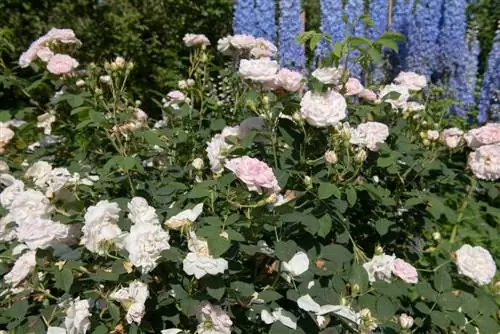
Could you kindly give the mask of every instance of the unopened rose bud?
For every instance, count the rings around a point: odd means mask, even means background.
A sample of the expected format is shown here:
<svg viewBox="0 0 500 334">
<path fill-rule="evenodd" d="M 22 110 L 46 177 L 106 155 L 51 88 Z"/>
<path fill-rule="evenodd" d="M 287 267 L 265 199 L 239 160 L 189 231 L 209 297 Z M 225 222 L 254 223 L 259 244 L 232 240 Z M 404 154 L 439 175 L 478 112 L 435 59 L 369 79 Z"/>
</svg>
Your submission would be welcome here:
<svg viewBox="0 0 500 334">
<path fill-rule="evenodd" d="M 185 81 L 187 80 L 180 80 L 179 82 L 178 80 L 178 85 L 179 89 L 186 89 L 188 86 L 187 82 Z"/>
<path fill-rule="evenodd" d="M 204 52 L 201 56 L 200 60 L 204 63 L 208 61 L 208 57 Z"/>
<path fill-rule="evenodd" d="M 268 96 L 264 96 L 262 99 L 262 101 L 266 109 L 269 107 L 269 98 Z"/>
<path fill-rule="evenodd" d="M 423 139 L 427 138 L 427 134 L 423 131 L 422 130 L 419 134 L 419 136 Z"/>
<path fill-rule="evenodd" d="M 357 284 L 353 284 L 351 287 L 351 291 L 353 295 L 354 295 L 358 294 L 360 290 L 360 286 Z"/>
<path fill-rule="evenodd" d="M 384 250 L 382 246 L 378 245 L 377 245 L 375 249 L 375 253 L 376 255 L 380 255 L 384 253 Z"/>
<path fill-rule="evenodd" d="M 424 122 L 423 120 L 421 124 L 423 125 L 421 126 L 425 126 L 424 127 L 428 125 L 428 122 L 424 120 Z"/>
<path fill-rule="evenodd" d="M 195 158 L 192 163 L 192 167 L 197 170 L 202 170 L 204 167 L 204 161 L 200 158 Z"/>
<path fill-rule="evenodd" d="M 305 176 L 304 179 L 304 183 L 306 187 L 306 189 L 311 189 L 312 187 L 312 181 L 311 177 L 307 176 Z"/>
<path fill-rule="evenodd" d="M 109 84 L 111 81 L 111 77 L 108 75 L 102 75 L 104 76 L 100 76 L 99 81 L 100 79 L 100 82 L 107 84 Z"/>
<path fill-rule="evenodd" d="M 119 56 L 115 58 L 114 64 L 115 64 L 117 68 L 124 68 L 126 64 L 126 62 L 124 58 L 120 56 Z"/>
<path fill-rule="evenodd" d="M 78 87 L 80 87 L 84 86 L 85 82 L 85 81 L 81 79 L 77 81 L 76 81 L 75 85 Z"/>
<path fill-rule="evenodd" d="M 227 240 L 229 240 L 229 237 L 227 232 L 226 231 L 222 231 L 219 235 L 221 237 Z"/>
<path fill-rule="evenodd" d="M 365 161 L 367 157 L 367 154 L 365 150 L 359 150 L 354 157 L 354 160 L 359 163 L 360 163 Z"/>
<path fill-rule="evenodd" d="M 300 124 L 301 123 L 303 122 L 303 118 L 301 116 L 299 112 L 294 112 L 296 113 L 293 113 L 292 117 L 293 121 L 294 121 Z"/>
<path fill-rule="evenodd" d="M 133 61 L 129 61 L 127 64 L 126 68 L 129 70 L 132 70 L 134 68 L 135 64 Z"/>
<path fill-rule="evenodd" d="M 441 239 L 441 234 L 438 232 L 433 232 L 432 234 L 432 238 L 437 241 Z"/>
<path fill-rule="evenodd" d="M 195 85 L 195 81 L 192 79 L 188 79 L 187 81 L 187 85 L 190 86 L 194 86 Z"/>
<path fill-rule="evenodd" d="M 346 122 L 347 123 L 344 123 L 340 132 L 342 139 L 346 140 L 347 142 L 350 139 L 351 135 L 351 131 L 350 124 Z"/>
<path fill-rule="evenodd" d="M 96 88 L 95 90 L 95 94 L 98 95 L 102 95 L 102 90 L 100 88 Z"/>
<path fill-rule="evenodd" d="M 433 130 L 428 130 L 427 133 L 427 138 L 432 141 L 439 139 L 439 131 Z"/>
<path fill-rule="evenodd" d="M 275 193 L 273 193 L 267 197 L 266 200 L 266 204 L 272 204 L 276 203 L 277 199 L 277 194 Z"/>
<path fill-rule="evenodd" d="M 246 103 L 247 108 L 248 108 L 253 111 L 256 112 L 257 112 L 255 104 L 253 100 L 247 100 Z"/>
<path fill-rule="evenodd" d="M 335 152 L 331 150 L 330 150 L 326 152 L 325 151 L 324 158 L 327 163 L 332 165 L 336 163 L 338 160 L 337 156 Z"/>
<path fill-rule="evenodd" d="M 431 143 L 428 139 L 424 139 L 423 141 L 423 145 L 425 146 L 429 146 Z"/>
<path fill-rule="evenodd" d="M 413 326 L 414 322 L 414 319 L 410 316 L 404 313 L 400 315 L 399 320 L 400 324 L 403 329 L 409 329 Z"/>
</svg>

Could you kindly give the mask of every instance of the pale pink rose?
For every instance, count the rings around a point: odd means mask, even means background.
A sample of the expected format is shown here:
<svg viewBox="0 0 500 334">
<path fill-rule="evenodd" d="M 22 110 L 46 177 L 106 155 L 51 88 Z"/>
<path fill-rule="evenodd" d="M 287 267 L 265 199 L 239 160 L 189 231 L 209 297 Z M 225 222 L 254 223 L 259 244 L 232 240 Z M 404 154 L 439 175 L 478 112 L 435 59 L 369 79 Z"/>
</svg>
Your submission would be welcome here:
<svg viewBox="0 0 500 334">
<path fill-rule="evenodd" d="M 37 54 L 36 54 L 38 58 L 45 62 L 48 62 L 54 55 L 54 53 L 47 47 L 43 46 L 38 49 Z"/>
<path fill-rule="evenodd" d="M 492 181 L 500 179 L 500 144 L 495 144 L 491 145 L 485 145 L 478 148 L 474 151 L 470 153 L 468 161 L 468 165 L 476 177 L 480 179 Z"/>
<path fill-rule="evenodd" d="M 210 41 L 209 40 L 205 35 L 201 34 L 191 34 L 189 33 L 184 36 L 183 40 L 186 46 L 190 47 L 193 46 L 206 46 L 210 45 Z"/>
<path fill-rule="evenodd" d="M 439 137 L 439 131 L 435 130 L 428 130 L 427 133 L 427 138 L 432 141 L 437 140 Z"/>
<path fill-rule="evenodd" d="M 448 128 L 450 129 L 445 129 L 441 134 L 441 141 L 446 144 L 447 148 L 453 149 L 457 147 L 462 139 L 464 132 L 461 130 L 457 128 Z"/>
<path fill-rule="evenodd" d="M 405 86 L 410 90 L 414 91 L 418 91 L 427 86 L 427 80 L 425 76 L 423 75 L 418 75 L 417 73 L 411 72 L 400 72 L 396 78 L 393 81 L 400 85 Z"/>
<path fill-rule="evenodd" d="M 261 194 L 263 189 L 272 193 L 278 193 L 280 190 L 277 180 L 271 168 L 265 163 L 257 159 L 246 156 L 239 158 L 235 158 L 227 161 L 225 167 L 232 171 L 243 183 L 245 183 L 250 191 L 255 191 Z"/>
<path fill-rule="evenodd" d="M 418 274 L 415 268 L 410 264 L 401 259 L 398 258 L 394 260 L 393 265 L 392 271 L 395 276 L 397 276 L 403 280 L 407 283 L 417 283 L 418 281 Z"/>
<path fill-rule="evenodd" d="M 252 49 L 257 43 L 257 42 L 256 38 L 250 35 L 238 34 L 239 35 L 230 36 L 229 38 L 229 42 L 231 46 L 239 50 L 245 49 L 248 50 Z"/>
<path fill-rule="evenodd" d="M 303 86 L 303 82 L 304 78 L 302 74 L 299 72 L 283 68 L 284 69 L 280 69 L 274 80 L 277 86 L 282 88 L 287 91 L 296 92 L 300 90 Z"/>
<path fill-rule="evenodd" d="M 184 101 L 186 98 L 185 94 L 180 91 L 176 90 L 175 90 L 168 93 L 167 96 L 170 100 L 179 101 Z"/>
<path fill-rule="evenodd" d="M 250 55 L 256 58 L 273 57 L 276 55 L 277 51 L 277 47 L 271 42 L 263 38 L 256 38 L 255 41 L 255 45 L 251 48 L 250 53 Z"/>
<path fill-rule="evenodd" d="M 376 93 L 369 89 L 365 89 L 367 88 L 364 89 L 357 95 L 361 98 L 371 102 L 375 102 L 378 98 Z"/>
<path fill-rule="evenodd" d="M 199 306 L 196 316 L 199 323 L 197 327 L 197 333 L 202 334 L 230 334 L 231 330 L 232 322 L 228 314 L 219 306 L 213 305 L 207 301 L 202 301 Z"/>
<path fill-rule="evenodd" d="M 78 40 L 73 30 L 71 29 L 63 29 L 53 28 L 44 36 L 46 37 L 48 41 L 55 41 L 66 44 L 76 44 L 79 46 L 81 45 L 81 41 Z"/>
<path fill-rule="evenodd" d="M 35 61 L 37 57 L 37 53 L 42 46 L 48 41 L 48 39 L 46 35 L 45 35 L 32 42 L 31 44 L 27 51 L 21 54 L 20 58 L 19 59 L 19 63 L 20 67 L 24 68 L 30 66 L 31 62 Z"/>
<path fill-rule="evenodd" d="M 62 54 L 56 54 L 52 57 L 51 57 L 47 65 L 47 70 L 51 73 L 57 75 L 61 75 L 71 73 L 79 65 L 78 61 L 68 55 Z"/>
<path fill-rule="evenodd" d="M 477 129 L 473 129 L 467 132 L 464 137 L 469 147 L 474 149 L 479 147 L 483 145 L 488 145 L 498 143 L 500 143 L 500 123 L 489 123 Z"/>
<path fill-rule="evenodd" d="M 349 78 L 345 86 L 346 92 L 344 95 L 349 96 L 358 95 L 364 91 L 364 87 L 363 86 L 358 79 L 354 78 L 350 77 L 352 78 Z"/>
</svg>

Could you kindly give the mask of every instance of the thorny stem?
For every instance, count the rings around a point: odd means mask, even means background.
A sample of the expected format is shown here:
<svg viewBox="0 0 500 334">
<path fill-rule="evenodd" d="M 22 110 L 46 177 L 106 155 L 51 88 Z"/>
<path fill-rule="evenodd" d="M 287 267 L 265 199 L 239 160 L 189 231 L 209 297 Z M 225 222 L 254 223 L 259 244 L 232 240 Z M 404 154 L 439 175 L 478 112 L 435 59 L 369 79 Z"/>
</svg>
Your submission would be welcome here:
<svg viewBox="0 0 500 334">
<path fill-rule="evenodd" d="M 458 211 L 458 215 L 451 234 L 450 239 L 450 243 L 454 243 L 455 241 L 458 230 L 459 225 L 463 219 L 464 212 L 468 205 L 471 198 L 476 187 L 477 182 L 475 178 L 471 178 L 471 183 L 468 188 L 468 192 L 461 206 Z"/>
</svg>

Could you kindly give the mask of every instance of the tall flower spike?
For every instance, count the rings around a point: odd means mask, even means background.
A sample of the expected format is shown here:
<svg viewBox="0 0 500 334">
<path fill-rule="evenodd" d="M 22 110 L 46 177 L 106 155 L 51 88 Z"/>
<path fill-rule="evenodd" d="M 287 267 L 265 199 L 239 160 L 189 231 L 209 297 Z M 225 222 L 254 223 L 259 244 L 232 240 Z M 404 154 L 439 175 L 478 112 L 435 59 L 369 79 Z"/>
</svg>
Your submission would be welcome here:
<svg viewBox="0 0 500 334">
<path fill-rule="evenodd" d="M 391 24 L 390 31 L 398 32 L 408 37 L 408 31 L 409 21 L 413 19 L 413 0 L 399 0 L 394 3 L 392 11 Z M 393 53 L 391 59 L 391 77 L 396 75 L 403 70 L 403 66 L 406 60 L 408 50 L 408 46 L 407 41 L 403 43 L 398 43 L 399 49 L 399 53 Z"/>
<path fill-rule="evenodd" d="M 254 5 L 254 0 L 236 0 L 234 7 L 233 28 L 234 34 L 247 34 L 255 36 L 257 33 L 257 24 Z"/>
<path fill-rule="evenodd" d="M 364 14 L 364 0 L 348 0 L 346 7 L 346 14 L 348 18 L 349 28 L 349 36 L 364 36 L 364 25 L 360 19 L 358 18 Z M 360 65 L 352 61 L 348 62 L 348 67 L 350 71 L 354 76 L 360 78 L 362 70 Z M 355 57 L 359 56 L 359 51 L 354 51 L 350 53 L 349 57 Z"/>
<path fill-rule="evenodd" d="M 255 0 L 255 15 L 257 26 L 257 32 L 256 37 L 261 37 L 270 41 L 275 41 L 276 37 L 276 21 L 275 16 L 276 4 L 274 0 Z"/>
<path fill-rule="evenodd" d="M 408 36 L 408 55 L 406 59 L 406 69 L 417 72 L 430 77 L 436 67 L 437 51 L 437 42 L 439 34 L 439 26 L 441 18 L 443 0 L 419 0 L 415 9 L 414 19 L 410 21 Z"/>
<path fill-rule="evenodd" d="M 371 40 L 374 40 L 381 36 L 387 29 L 388 1 L 386 0 L 371 0 L 369 4 L 369 10 L 370 16 L 374 23 L 374 27 L 369 27 L 367 32 L 368 36 Z M 379 84 L 382 80 L 384 76 L 383 71 L 379 68 L 374 68 L 373 73 L 373 80 Z"/>
<path fill-rule="evenodd" d="M 500 77 L 498 70 L 500 67 L 500 26 L 496 32 L 495 42 L 494 43 L 491 51 L 488 57 L 487 69 L 484 74 L 479 102 L 479 110 L 478 121 L 482 123 L 488 121 L 488 119 L 494 119 L 500 116 Z"/>
<path fill-rule="evenodd" d="M 280 0 L 279 5 L 280 3 L 279 38 L 279 42 L 280 62 L 281 66 L 294 69 L 303 70 L 305 66 L 305 49 L 295 41 L 296 37 L 303 31 L 301 16 L 301 0 Z"/>
<path fill-rule="evenodd" d="M 330 35 L 332 43 L 338 42 L 344 40 L 345 28 L 345 24 L 342 19 L 343 9 L 342 0 L 320 0 L 321 20 L 321 32 L 326 35 Z M 326 56 L 328 51 L 333 47 L 324 39 L 320 41 L 316 50 L 316 54 L 319 58 Z"/>
</svg>

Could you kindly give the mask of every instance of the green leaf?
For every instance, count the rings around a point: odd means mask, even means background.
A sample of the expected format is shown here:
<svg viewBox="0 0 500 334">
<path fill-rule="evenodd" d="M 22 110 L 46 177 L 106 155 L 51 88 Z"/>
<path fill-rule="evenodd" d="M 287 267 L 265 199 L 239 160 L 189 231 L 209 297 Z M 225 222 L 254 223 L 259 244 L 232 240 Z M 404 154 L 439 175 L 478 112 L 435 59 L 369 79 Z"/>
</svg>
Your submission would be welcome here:
<svg viewBox="0 0 500 334">
<path fill-rule="evenodd" d="M 229 249 L 230 245 L 230 241 L 218 235 L 210 235 L 212 236 L 207 236 L 207 240 L 210 251 L 210 254 L 214 257 L 219 257 L 223 254 Z"/>
<path fill-rule="evenodd" d="M 356 204 L 357 198 L 357 194 L 355 189 L 351 187 L 352 188 L 348 188 L 346 192 L 347 198 L 347 202 L 348 202 L 350 207 L 352 207 Z"/>
<path fill-rule="evenodd" d="M 395 51 L 396 52 L 398 52 L 399 48 L 397 42 L 391 39 L 385 38 L 378 38 L 375 43 L 382 46 L 389 48 Z"/>
<path fill-rule="evenodd" d="M 336 262 L 349 262 L 352 260 L 353 256 L 349 250 L 344 247 L 340 245 L 335 244 L 331 244 L 326 246 L 321 249 L 321 257 L 328 260 Z"/>
<path fill-rule="evenodd" d="M 226 125 L 226 123 L 224 119 L 215 119 L 217 120 L 212 120 L 210 125 L 210 129 L 214 131 L 219 131 L 223 129 Z"/>
<path fill-rule="evenodd" d="M 362 265 L 357 264 L 353 264 L 351 267 L 350 282 L 354 284 L 358 284 L 362 292 L 363 291 L 368 287 L 368 285 L 369 281 L 367 272 L 366 271 L 363 267 Z"/>
<path fill-rule="evenodd" d="M 450 324 L 450 321 L 448 317 L 446 317 L 446 314 L 440 311 L 435 310 L 431 312 L 431 319 L 433 323 L 440 327 L 444 329 L 447 329 Z"/>
<path fill-rule="evenodd" d="M 109 333 L 109 332 L 108 328 L 104 325 L 99 325 L 99 326 L 95 328 L 92 332 L 92 334 L 105 334 Z M 129 331 L 129 334 L 133 332 Z"/>
<path fill-rule="evenodd" d="M 377 306 L 376 304 L 377 309 L 377 313 L 380 317 L 387 318 L 392 317 L 396 312 L 397 308 L 389 298 L 385 296 L 381 296 L 377 301 Z"/>
<path fill-rule="evenodd" d="M 480 333 L 498 333 L 500 330 L 500 326 L 497 321 L 488 316 L 481 316 L 474 321 L 477 326 L 479 327 Z"/>
<path fill-rule="evenodd" d="M 279 241 L 274 244 L 275 254 L 278 258 L 279 260 L 284 261 L 288 261 L 294 256 L 297 251 L 297 244 L 292 240 L 288 240 L 287 242 Z"/>
<path fill-rule="evenodd" d="M 258 298 L 264 300 L 265 303 L 267 303 L 281 299 L 283 296 L 277 292 L 273 290 L 265 290 L 261 292 L 260 291 Z"/>
<path fill-rule="evenodd" d="M 336 185 L 329 183 L 320 183 L 320 185 L 318 189 L 318 195 L 320 199 L 327 199 L 331 197 L 331 196 L 335 196 L 335 197 L 340 199 L 341 195 L 340 191 Z"/>
<path fill-rule="evenodd" d="M 217 277 L 209 276 L 205 276 L 203 279 L 203 284 L 204 282 L 207 286 L 207 293 L 212 297 L 218 300 L 220 300 L 223 296 L 225 292 L 225 287 L 224 280 L 221 279 Z"/>
<path fill-rule="evenodd" d="M 108 302 L 107 307 L 108 305 L 108 310 L 113 319 L 115 325 L 117 323 L 121 320 L 120 312 L 120 308 L 112 302 Z"/>
<path fill-rule="evenodd" d="M 15 302 L 8 308 L 3 310 L 2 312 L 2 316 L 3 316 L 14 319 L 21 319 L 25 318 L 25 316 L 28 310 L 29 306 L 28 300 L 21 300 Z"/>
<path fill-rule="evenodd" d="M 375 224 L 375 227 L 378 233 L 382 236 L 388 233 L 390 227 L 396 223 L 384 218 L 381 219 L 377 220 Z"/>
<path fill-rule="evenodd" d="M 430 314 L 431 310 L 430 309 L 426 304 L 422 302 L 418 302 L 415 306 L 416 309 L 421 312 L 425 314 Z"/>
<path fill-rule="evenodd" d="M 255 291 L 254 290 L 254 285 L 252 284 L 240 281 L 235 281 L 230 284 L 231 289 L 237 292 L 242 296 L 243 296 L 247 297 L 252 295 Z"/>
<path fill-rule="evenodd" d="M 73 279 L 72 270 L 68 268 L 64 268 L 64 269 L 60 271 L 56 271 L 54 274 L 55 278 L 55 287 L 59 289 L 63 290 L 68 293 L 73 283 Z"/>
<path fill-rule="evenodd" d="M 332 220 L 329 215 L 326 214 L 319 219 L 318 218 L 319 226 L 318 235 L 321 237 L 325 238 L 331 230 L 332 226 Z"/>
<path fill-rule="evenodd" d="M 437 291 L 442 292 L 446 291 L 451 290 L 452 286 L 452 282 L 451 277 L 448 273 L 445 268 L 442 268 L 436 272 L 434 276 L 434 286 Z"/>
<path fill-rule="evenodd" d="M 417 293 L 422 297 L 427 299 L 430 301 L 435 301 L 438 293 L 434 290 L 430 284 L 426 282 L 419 282 L 416 286 Z"/>
<path fill-rule="evenodd" d="M 210 197 L 211 191 L 205 184 L 201 184 L 194 186 L 192 190 L 189 192 L 188 197 L 189 198 L 194 199 Z"/>
</svg>

